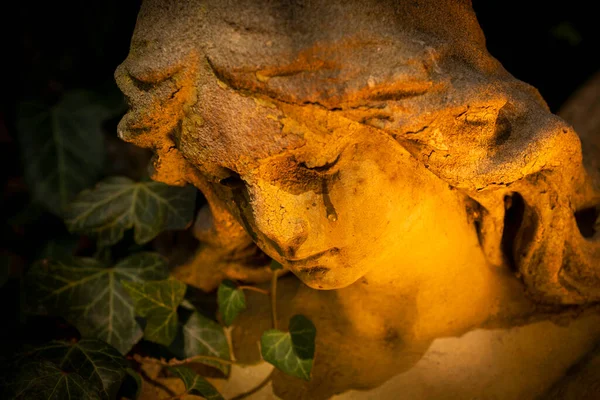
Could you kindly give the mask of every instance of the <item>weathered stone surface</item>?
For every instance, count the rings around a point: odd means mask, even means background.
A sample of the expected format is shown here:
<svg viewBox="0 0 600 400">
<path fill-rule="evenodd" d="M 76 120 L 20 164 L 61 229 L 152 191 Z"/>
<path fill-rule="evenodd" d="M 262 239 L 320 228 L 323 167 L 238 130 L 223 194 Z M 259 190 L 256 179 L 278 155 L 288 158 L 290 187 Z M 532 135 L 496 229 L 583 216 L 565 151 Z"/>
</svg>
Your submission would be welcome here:
<svg viewBox="0 0 600 400">
<path fill-rule="evenodd" d="M 512 326 L 556 313 L 566 305 L 588 305 L 600 299 L 600 244 L 595 226 L 600 198 L 597 133 L 578 136 L 570 125 L 551 113 L 535 89 L 509 75 L 489 53 L 469 1 L 451 0 L 183 1 L 147 0 L 141 10 L 128 57 L 116 72 L 116 78 L 132 107 L 118 127 L 122 139 L 154 150 L 154 178 L 172 184 L 194 183 L 206 196 L 209 206 L 199 214 L 194 231 L 203 244 L 196 258 L 178 272 L 190 283 L 209 290 L 225 277 L 261 283 L 270 275 L 263 252 L 283 264 L 310 288 L 285 278 L 281 318 L 301 312 L 311 317 L 319 331 L 313 381 L 299 388 L 283 376 L 274 381 L 275 390 L 286 397 L 324 398 L 351 388 L 372 389 L 410 365 L 405 354 L 418 358 L 436 337 L 461 335 L 477 326 Z M 240 344 L 262 325 L 266 304 L 249 299 L 246 328 L 240 321 Z"/>
</svg>

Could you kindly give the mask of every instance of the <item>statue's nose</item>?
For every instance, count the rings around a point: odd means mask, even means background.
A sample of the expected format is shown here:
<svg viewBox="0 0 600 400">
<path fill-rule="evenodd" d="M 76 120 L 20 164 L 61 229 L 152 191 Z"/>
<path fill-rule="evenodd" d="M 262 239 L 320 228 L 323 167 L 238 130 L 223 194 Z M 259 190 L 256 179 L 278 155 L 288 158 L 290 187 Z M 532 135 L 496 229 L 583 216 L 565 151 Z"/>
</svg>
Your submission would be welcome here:
<svg viewBox="0 0 600 400">
<path fill-rule="evenodd" d="M 253 221 L 258 235 L 283 257 L 293 258 L 300 247 L 308 238 L 309 226 L 306 216 L 301 213 L 306 209 L 304 196 L 290 193 L 281 188 L 263 181 L 255 184 L 248 185 Z"/>
<path fill-rule="evenodd" d="M 294 258 L 298 250 L 308 237 L 307 225 L 305 221 L 296 218 L 292 219 L 283 219 L 280 224 L 273 224 L 269 223 L 265 224 L 265 218 L 256 218 L 258 229 L 267 238 L 278 253 L 287 258 Z"/>
</svg>

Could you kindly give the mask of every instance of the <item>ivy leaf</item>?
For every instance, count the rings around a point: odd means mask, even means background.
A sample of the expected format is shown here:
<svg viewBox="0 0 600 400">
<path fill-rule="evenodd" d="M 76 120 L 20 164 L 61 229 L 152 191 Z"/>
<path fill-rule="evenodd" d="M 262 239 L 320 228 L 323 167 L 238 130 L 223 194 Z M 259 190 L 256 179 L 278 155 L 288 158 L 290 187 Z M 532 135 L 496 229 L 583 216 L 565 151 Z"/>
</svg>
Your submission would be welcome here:
<svg viewBox="0 0 600 400">
<path fill-rule="evenodd" d="M 75 373 L 66 373 L 56 365 L 46 361 L 40 362 L 32 362 L 22 367 L 17 378 L 11 383 L 13 394 L 12 399 L 29 400 L 44 400 L 48 399 L 71 400 L 98 400 L 103 399 L 94 387 L 82 377 Z"/>
<path fill-rule="evenodd" d="M 97 339 L 83 339 L 76 343 L 71 343 L 55 341 L 38 348 L 27 354 L 28 360 L 35 360 L 36 364 L 26 364 L 18 382 L 23 380 L 35 385 L 36 377 L 28 375 L 27 368 L 40 368 L 52 377 L 52 381 L 57 385 L 64 385 L 64 393 L 55 397 L 50 396 L 45 398 L 72 398 L 76 399 L 83 398 L 87 395 L 91 398 L 111 399 L 116 397 L 117 392 L 126 374 L 127 362 L 115 348 Z M 70 384 L 79 385 L 84 397 L 77 397 L 69 393 Z M 42 381 L 41 389 L 47 386 L 43 375 L 37 375 Z M 58 371 L 64 378 L 56 376 Z M 54 367 L 48 365 L 48 361 L 52 363 Z M 22 398 L 30 399 L 29 395 Z M 24 391 L 23 387 L 17 391 Z M 63 379 L 72 379 L 72 381 Z M 32 392 L 31 395 L 37 394 Z"/>
<path fill-rule="evenodd" d="M 110 116 L 110 112 L 96 101 L 93 94 L 85 91 L 74 91 L 66 94 L 60 102 L 52 107 L 27 103 L 21 104 L 18 110 L 17 124 L 18 134 L 24 161 L 25 175 L 35 200 L 57 215 L 62 215 L 66 207 L 76 194 L 95 183 L 102 172 L 105 156 L 101 123 Z"/>
<path fill-rule="evenodd" d="M 201 396 L 208 400 L 225 400 L 222 396 L 212 384 L 189 368 L 184 366 L 177 366 L 175 367 L 169 367 L 169 369 L 172 373 L 180 378 L 184 382 L 186 389 L 186 393 Z"/>
<path fill-rule="evenodd" d="M 315 347 L 316 328 L 310 320 L 301 315 L 295 315 L 290 319 L 289 332 L 283 332 L 279 330 L 273 329 L 264 332 L 261 338 L 261 351 L 263 359 L 273 365 L 286 374 L 306 380 L 310 380 L 310 375 L 313 363 Z"/>
<path fill-rule="evenodd" d="M 224 323 L 229 326 L 240 312 L 246 309 L 245 296 L 242 289 L 238 289 L 236 285 L 231 280 L 224 280 L 219 286 L 217 294 L 218 307 Z"/>
<path fill-rule="evenodd" d="M 175 341 L 170 349 L 178 358 L 183 359 L 199 355 L 205 355 L 230 360 L 230 353 L 228 341 L 222 326 L 198 313 L 194 311 L 182 327 L 183 342 Z M 217 361 L 205 360 L 199 360 L 198 362 L 215 367 L 222 371 L 225 375 L 229 374 L 230 366 Z"/>
<path fill-rule="evenodd" d="M 186 291 L 186 286 L 184 283 L 174 279 L 167 279 L 167 280 L 143 282 L 124 282 L 123 284 L 134 302 L 136 314 L 146 319 L 146 325 L 144 331 L 144 338 L 150 341 L 167 346 L 169 346 L 173 341 L 177 332 L 178 319 L 177 312 L 177 308 L 182 301 Z"/>
<path fill-rule="evenodd" d="M 36 263 L 30 271 L 29 280 L 34 290 L 34 295 L 39 302 L 46 307 L 51 314 L 63 317 L 75 326 L 83 336 L 99 338 L 118 349 L 122 354 L 126 354 L 141 338 L 142 332 L 135 319 L 133 303 L 123 287 L 124 282 L 136 282 L 152 279 L 162 279 L 168 276 L 165 259 L 156 253 L 141 252 L 130 256 L 111 267 L 93 258 L 70 258 L 63 260 L 47 260 Z"/>
<path fill-rule="evenodd" d="M 58 342 L 52 342 L 36 349 L 35 356 L 54 362 L 62 369 L 67 372 L 75 372 L 96 387 L 100 388 L 102 398 L 114 398 L 118 389 L 126 374 L 127 362 L 117 350 L 108 344 L 96 339 L 83 339 L 76 343 Z"/>
<path fill-rule="evenodd" d="M 82 191 L 70 205 L 66 213 L 65 221 L 69 230 L 74 233 L 87 234 L 97 237 L 99 246 L 110 246 L 121 240 L 126 230 L 134 228 L 134 238 L 137 244 L 144 244 L 156 237 L 161 231 L 171 229 L 184 229 L 192 219 L 195 206 L 195 198 L 197 190 L 193 186 L 175 187 L 152 181 L 136 182 L 126 177 L 112 177 L 104 180 L 91 189 Z"/>
</svg>

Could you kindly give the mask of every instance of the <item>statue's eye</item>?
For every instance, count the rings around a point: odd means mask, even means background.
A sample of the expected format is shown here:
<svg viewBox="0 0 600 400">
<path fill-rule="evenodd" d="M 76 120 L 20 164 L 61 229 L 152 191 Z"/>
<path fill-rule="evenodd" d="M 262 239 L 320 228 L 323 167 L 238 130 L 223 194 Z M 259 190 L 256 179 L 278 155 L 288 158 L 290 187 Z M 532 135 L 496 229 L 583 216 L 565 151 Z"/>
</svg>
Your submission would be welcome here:
<svg viewBox="0 0 600 400">
<path fill-rule="evenodd" d="M 332 161 L 321 165 L 314 165 L 308 166 L 306 162 L 302 162 L 298 164 L 303 168 L 313 171 L 320 172 L 326 172 L 330 170 L 336 165 L 340 158 L 341 154 L 337 154 L 339 155 Z"/>
<path fill-rule="evenodd" d="M 141 91 L 146 92 L 150 91 L 156 84 L 157 83 L 151 82 L 150 82 L 140 79 L 135 76 L 130 74 L 129 76 L 130 80 L 130 81 L 137 89 Z"/>
</svg>

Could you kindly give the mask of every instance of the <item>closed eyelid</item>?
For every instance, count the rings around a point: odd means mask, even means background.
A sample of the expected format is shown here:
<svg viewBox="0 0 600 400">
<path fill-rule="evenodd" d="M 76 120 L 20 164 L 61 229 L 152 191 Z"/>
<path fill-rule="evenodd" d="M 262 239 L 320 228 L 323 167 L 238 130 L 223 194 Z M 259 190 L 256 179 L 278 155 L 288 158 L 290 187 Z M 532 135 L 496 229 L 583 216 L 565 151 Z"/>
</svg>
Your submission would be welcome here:
<svg viewBox="0 0 600 400">
<path fill-rule="evenodd" d="M 299 164 L 300 166 L 309 170 L 320 172 L 325 172 L 333 168 L 338 162 L 341 156 L 340 152 L 333 161 L 329 162 L 324 163 L 326 164 L 309 167 L 306 163 L 307 162 L 300 162 Z"/>
<path fill-rule="evenodd" d="M 119 88 L 127 99 L 130 108 L 143 107 L 148 107 L 148 104 L 158 99 L 161 101 L 168 101 L 173 99 L 182 88 L 173 75 L 169 75 L 160 81 L 152 83 L 139 79 L 128 71 L 122 64 L 118 68 L 115 74 L 116 82 Z"/>
<path fill-rule="evenodd" d="M 167 66 L 161 66 L 161 68 L 152 67 L 139 62 L 133 63 L 126 60 L 123 64 L 125 70 L 128 75 L 137 81 L 149 84 L 158 84 L 173 77 L 184 69 L 184 66 L 180 64 L 175 64 Z M 139 68 L 141 64 L 142 68 Z"/>
<path fill-rule="evenodd" d="M 326 163 L 319 165 L 313 162 L 313 166 L 308 166 L 306 161 L 302 161 L 298 162 L 298 165 L 305 169 L 312 171 L 319 172 L 323 172 L 321 173 L 327 172 L 335 168 L 338 163 L 348 148 L 349 143 L 345 143 L 339 150 L 336 157 L 331 161 L 327 161 Z"/>
<path fill-rule="evenodd" d="M 124 63 L 119 66 L 115 72 L 115 77 L 117 84 L 123 93 L 127 96 L 135 95 L 144 92 L 149 92 L 158 87 L 165 85 L 172 85 L 173 77 L 182 69 L 180 68 L 163 71 L 159 73 L 150 72 L 144 73 L 133 71 Z"/>
<path fill-rule="evenodd" d="M 144 91 L 149 91 L 155 88 L 162 87 L 166 85 L 177 85 L 173 79 L 177 73 L 167 74 L 160 77 L 156 77 L 152 79 L 148 79 L 142 76 L 136 75 L 130 73 L 129 76 L 131 83 L 138 89 Z"/>
<path fill-rule="evenodd" d="M 125 96 L 130 97 L 138 96 L 143 93 L 151 91 L 155 84 L 142 81 L 133 75 L 122 65 L 117 68 L 115 75 L 115 79 L 118 86 L 121 91 Z"/>
</svg>

